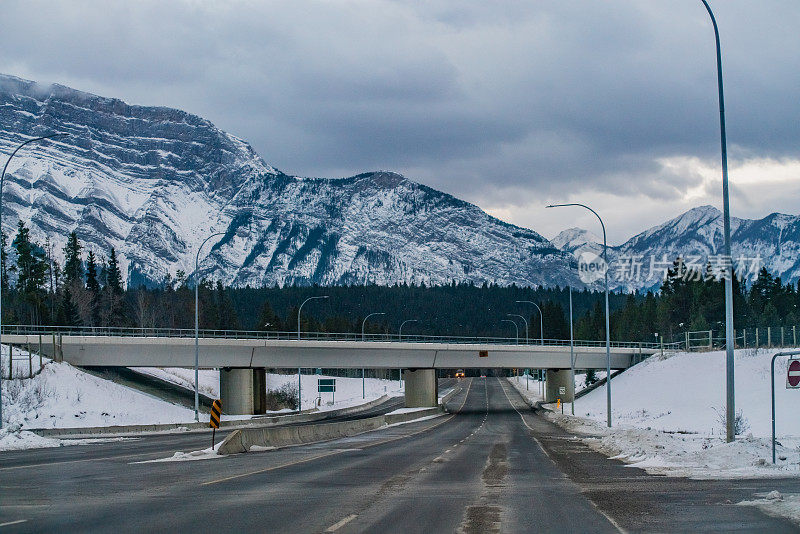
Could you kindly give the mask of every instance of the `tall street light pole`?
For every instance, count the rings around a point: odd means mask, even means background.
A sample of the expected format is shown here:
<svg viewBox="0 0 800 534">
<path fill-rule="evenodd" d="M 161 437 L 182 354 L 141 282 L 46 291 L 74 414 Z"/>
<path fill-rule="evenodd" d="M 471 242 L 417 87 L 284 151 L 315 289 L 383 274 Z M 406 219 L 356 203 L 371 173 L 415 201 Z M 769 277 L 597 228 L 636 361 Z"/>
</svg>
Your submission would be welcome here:
<svg viewBox="0 0 800 534">
<path fill-rule="evenodd" d="M 544 345 L 543 338 L 544 340 L 543 333 L 543 315 L 541 309 L 535 302 L 526 300 L 517 300 L 516 303 L 525 303 L 534 305 L 538 311 L 540 316 L 540 341 L 542 345 Z"/>
<path fill-rule="evenodd" d="M 569 285 L 569 316 L 570 338 L 570 351 L 571 373 L 573 388 L 573 396 L 571 406 L 572 416 L 575 412 L 574 404 L 575 400 L 574 386 L 575 380 L 575 365 L 574 346 L 573 323 L 573 308 L 572 289 Z"/>
<path fill-rule="evenodd" d="M 29 144 L 51 138 L 69 136 L 69 134 L 61 133 L 57 133 L 44 136 L 38 137 L 27 140 L 16 147 L 9 156 L 0 175 L 0 231 L 2 231 L 2 213 L 3 187 L 5 175 L 10 162 L 20 149 Z M 1 341 L 2 339 L 2 285 L 0 282 L 0 347 L 2 347 Z M 0 429 L 2 429 L 2 372 L 0 372 Z M 0 259 L 0 274 L 2 271 L 2 259 Z"/>
<path fill-rule="evenodd" d="M 386 312 L 374 312 L 376 313 L 371 313 L 366 316 L 362 322 L 362 341 L 366 340 L 365 339 L 365 325 L 368 319 L 373 316 L 386 315 Z M 365 397 L 365 370 L 362 366 L 362 399 L 366 398 Z M 402 324 L 401 327 L 402 330 Z"/>
<path fill-rule="evenodd" d="M 201 243 L 196 252 L 195 272 L 195 365 L 194 369 L 195 373 L 195 420 L 199 422 L 199 287 L 200 283 L 199 272 L 199 255 L 204 245 L 212 238 L 217 236 L 224 235 L 224 232 L 218 232 L 209 236 Z"/>
<path fill-rule="evenodd" d="M 525 336 L 526 346 L 528 343 L 528 338 L 529 340 L 528 331 L 528 323 L 524 316 L 516 314 L 507 314 L 507 316 L 512 317 L 517 317 L 522 319 L 525 325 Z"/>
<path fill-rule="evenodd" d="M 297 336 L 298 342 L 301 338 L 301 311 L 304 305 L 308 302 L 312 300 L 321 299 L 328 299 L 330 296 L 325 295 L 321 296 L 313 296 L 308 298 L 303 301 L 298 309 L 297 320 L 298 323 L 297 328 Z M 302 368 L 298 367 L 298 413 L 302 412 L 302 396 L 301 373 L 301 369 Z"/>
<path fill-rule="evenodd" d="M 607 240 L 605 225 L 598 213 L 587 205 L 576 203 L 568 203 L 562 204 L 548 205 L 547 208 L 574 206 L 582 207 L 592 212 L 599 219 L 603 233 L 603 257 L 605 264 L 604 284 L 605 288 L 605 308 L 606 340 L 607 370 L 606 380 L 607 402 L 607 426 L 612 427 L 611 396 L 611 380 L 610 357 L 610 327 L 609 304 L 608 275 Z"/>
<path fill-rule="evenodd" d="M 508 319 L 504 319 L 506 320 L 501 320 L 501 322 L 508 322 L 513 324 L 515 328 L 516 334 L 516 343 L 518 346 L 519 342 L 519 331 L 517 323 L 515 321 Z"/>
<path fill-rule="evenodd" d="M 718 27 L 713 13 L 707 1 L 702 1 L 711 19 L 715 35 L 720 126 L 723 203 L 723 217 L 724 255 L 727 259 L 725 263 L 725 306 L 726 328 L 726 433 L 727 443 L 735 440 L 735 393 L 734 370 L 734 348 L 733 297 L 732 282 L 734 273 L 731 252 L 729 191 L 728 176 L 726 130 L 725 121 L 721 51 Z"/>
</svg>

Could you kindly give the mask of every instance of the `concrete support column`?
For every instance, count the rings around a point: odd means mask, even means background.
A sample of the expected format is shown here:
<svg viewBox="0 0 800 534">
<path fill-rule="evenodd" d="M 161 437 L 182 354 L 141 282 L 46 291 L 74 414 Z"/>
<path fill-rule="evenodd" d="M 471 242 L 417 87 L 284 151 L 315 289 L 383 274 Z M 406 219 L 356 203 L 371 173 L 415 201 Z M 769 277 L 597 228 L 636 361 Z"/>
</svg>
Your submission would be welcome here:
<svg viewBox="0 0 800 534">
<path fill-rule="evenodd" d="M 220 372 L 220 396 L 222 403 L 222 412 L 229 415 L 249 415 L 254 414 L 254 374 L 253 369 L 247 368 L 223 368 Z"/>
<path fill-rule="evenodd" d="M 253 400 L 254 414 L 258 415 L 266 413 L 266 396 L 267 390 L 266 385 L 266 368 L 256 368 L 252 370 L 253 372 Z"/>
<path fill-rule="evenodd" d="M 407 369 L 403 374 L 405 382 L 405 406 L 410 408 L 421 407 L 434 407 L 438 405 L 438 383 L 435 369 Z"/>
<path fill-rule="evenodd" d="M 545 403 L 552 403 L 560 398 L 562 403 L 569 403 L 573 402 L 574 396 L 574 382 L 573 382 L 570 369 L 548 369 L 547 372 Z"/>
</svg>

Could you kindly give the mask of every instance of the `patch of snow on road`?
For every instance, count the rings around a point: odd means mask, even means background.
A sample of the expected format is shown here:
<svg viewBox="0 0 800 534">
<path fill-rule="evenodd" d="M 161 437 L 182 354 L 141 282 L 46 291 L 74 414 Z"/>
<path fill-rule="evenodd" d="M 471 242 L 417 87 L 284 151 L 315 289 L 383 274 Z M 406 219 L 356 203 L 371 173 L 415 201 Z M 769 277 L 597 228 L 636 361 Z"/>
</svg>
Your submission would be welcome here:
<svg viewBox="0 0 800 534">
<path fill-rule="evenodd" d="M 756 506 L 764 512 L 770 515 L 780 517 L 785 517 L 800 525 L 800 494 L 783 494 L 777 491 L 772 491 L 768 493 L 755 494 L 761 499 L 740 502 L 739 505 L 750 506 Z"/>
</svg>

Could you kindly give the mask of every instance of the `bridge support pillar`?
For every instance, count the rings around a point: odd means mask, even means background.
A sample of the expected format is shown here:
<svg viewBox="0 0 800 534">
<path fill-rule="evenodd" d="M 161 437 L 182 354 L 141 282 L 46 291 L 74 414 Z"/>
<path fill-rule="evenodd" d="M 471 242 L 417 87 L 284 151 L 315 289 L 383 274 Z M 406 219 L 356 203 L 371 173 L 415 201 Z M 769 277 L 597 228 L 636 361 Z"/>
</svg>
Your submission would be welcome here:
<svg viewBox="0 0 800 534">
<path fill-rule="evenodd" d="M 408 369 L 403 372 L 403 377 L 405 381 L 405 406 L 410 408 L 423 407 L 434 407 L 438 405 L 438 382 L 435 369 Z"/>
<path fill-rule="evenodd" d="M 552 403 L 560 399 L 562 403 L 571 403 L 574 399 L 574 384 L 570 369 L 547 369 L 546 394 L 545 403 Z"/>
<path fill-rule="evenodd" d="M 220 396 L 224 413 L 230 415 L 242 415 L 263 414 L 266 410 L 266 370 L 262 368 L 253 369 L 249 368 L 223 368 L 220 372 Z"/>
</svg>

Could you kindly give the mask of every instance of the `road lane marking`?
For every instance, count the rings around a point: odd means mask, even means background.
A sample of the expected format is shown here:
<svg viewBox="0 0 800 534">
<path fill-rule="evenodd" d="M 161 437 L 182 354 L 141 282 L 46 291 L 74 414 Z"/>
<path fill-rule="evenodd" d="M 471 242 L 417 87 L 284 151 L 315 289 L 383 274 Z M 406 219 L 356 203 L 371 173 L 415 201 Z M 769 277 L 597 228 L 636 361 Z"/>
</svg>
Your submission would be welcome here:
<svg viewBox="0 0 800 534">
<path fill-rule="evenodd" d="M 343 519 L 327 528 L 324 532 L 334 532 L 345 525 L 353 520 L 358 517 L 355 513 L 343 518 Z"/>
<path fill-rule="evenodd" d="M 29 521 L 26 519 L 19 519 L 21 520 L 9 521 L 11 522 L 0 523 L 0 527 L 2 527 L 14 525 L 26 522 Z"/>
<path fill-rule="evenodd" d="M 626 531 L 611 517 L 600 508 L 592 499 L 585 497 L 598 513 L 605 517 L 613 527 L 617 529 L 622 534 L 626 534 Z M 524 425 L 532 432 L 535 430 L 525 421 L 523 414 L 519 411 L 511 400 L 501 379 L 498 379 L 505 396 L 512 407 L 519 415 Z M 530 436 L 539 447 L 545 455 L 554 465 L 559 471 L 563 472 L 554 459 L 550 455 L 541 443 L 534 435 Z M 516 393 L 520 396 L 519 392 Z"/>
<path fill-rule="evenodd" d="M 330 452 L 313 456 L 298 460 L 254 471 L 230 476 L 202 483 L 201 486 L 211 485 L 253 475 L 293 466 L 309 462 L 318 459 L 334 455 L 341 454 L 346 451 L 337 449 Z"/>
<path fill-rule="evenodd" d="M 226 477 L 206 482 L 199 484 L 202 486 L 211 485 L 248 476 L 259 474 L 313 461 L 322 458 L 340 454 L 344 452 L 348 452 L 348 449 L 335 449 L 328 453 L 314 456 L 300 460 L 279 465 L 259 470 Z M 414 436 L 431 430 L 438 427 L 451 420 L 456 415 L 453 414 L 436 424 L 419 430 L 415 432 L 376 442 L 363 445 L 362 449 L 370 448 L 378 446 Z M 470 381 L 462 404 L 458 411 L 462 410 L 466 402 L 471 387 L 472 381 Z"/>
</svg>

